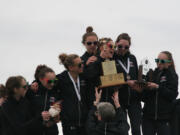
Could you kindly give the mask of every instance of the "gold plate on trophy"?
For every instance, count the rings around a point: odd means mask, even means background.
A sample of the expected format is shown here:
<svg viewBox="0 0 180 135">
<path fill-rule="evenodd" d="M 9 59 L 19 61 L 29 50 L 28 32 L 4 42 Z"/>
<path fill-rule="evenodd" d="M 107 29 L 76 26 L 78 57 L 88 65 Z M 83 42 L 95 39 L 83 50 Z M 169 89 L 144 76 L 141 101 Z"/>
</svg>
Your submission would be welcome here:
<svg viewBox="0 0 180 135">
<path fill-rule="evenodd" d="M 124 80 L 124 76 L 123 73 L 119 73 L 117 74 L 113 74 L 102 76 L 100 77 L 101 81 L 101 85 L 100 88 L 102 88 L 116 86 L 124 84 L 126 84 Z"/>
<path fill-rule="evenodd" d="M 111 61 L 107 60 L 108 61 L 102 62 L 103 75 L 108 75 L 117 74 L 117 71 L 115 61 Z"/>
</svg>

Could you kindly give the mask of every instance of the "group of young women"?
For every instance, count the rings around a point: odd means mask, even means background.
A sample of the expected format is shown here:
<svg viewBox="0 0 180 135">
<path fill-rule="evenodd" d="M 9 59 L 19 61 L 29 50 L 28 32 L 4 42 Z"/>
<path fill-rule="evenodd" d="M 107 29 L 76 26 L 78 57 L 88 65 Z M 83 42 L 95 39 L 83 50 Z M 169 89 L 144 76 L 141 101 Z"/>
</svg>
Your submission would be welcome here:
<svg viewBox="0 0 180 135">
<path fill-rule="evenodd" d="M 115 62 L 118 73 L 123 73 L 125 80 L 128 83 L 119 87 L 118 88 L 120 106 L 129 117 L 131 126 L 132 135 L 141 135 L 141 124 L 143 135 L 171 135 L 171 126 L 170 121 L 174 106 L 173 102 L 176 98 L 178 94 L 178 77 L 176 73 L 173 58 L 171 53 L 167 51 L 160 52 L 158 56 L 155 60 L 157 67 L 154 71 L 151 79 L 146 86 L 142 87 L 136 83 L 138 78 L 138 66 L 136 58 L 130 51 L 131 43 L 131 38 L 127 33 L 123 33 L 118 36 L 115 42 L 115 44 L 111 38 L 103 38 L 99 39 L 92 27 L 88 27 L 82 38 L 82 42 L 86 49 L 86 52 L 80 57 L 75 54 L 60 54 L 59 57 L 60 63 L 64 64 L 65 70 L 61 73 L 56 75 L 54 71 L 49 67 L 45 65 L 39 65 L 35 72 L 35 80 L 30 86 L 22 76 L 17 76 L 9 77 L 5 85 L 0 86 L 1 92 L 6 94 L 1 94 L 0 105 L 0 133 L 3 135 L 27 135 L 31 134 L 44 135 L 58 135 L 57 123 L 61 121 L 64 135 L 84 135 L 88 134 L 86 128 L 86 122 L 88 115 L 88 113 L 94 104 L 95 98 L 95 88 L 101 84 L 100 77 L 103 73 L 101 63 L 108 59 L 116 61 Z M 109 102 L 113 104 L 112 96 L 114 92 L 114 88 L 104 88 L 102 91 L 101 101 Z M 49 110 L 54 104 L 61 111 L 53 117 Z M 144 102 L 144 108 L 141 107 L 141 102 Z"/>
</svg>

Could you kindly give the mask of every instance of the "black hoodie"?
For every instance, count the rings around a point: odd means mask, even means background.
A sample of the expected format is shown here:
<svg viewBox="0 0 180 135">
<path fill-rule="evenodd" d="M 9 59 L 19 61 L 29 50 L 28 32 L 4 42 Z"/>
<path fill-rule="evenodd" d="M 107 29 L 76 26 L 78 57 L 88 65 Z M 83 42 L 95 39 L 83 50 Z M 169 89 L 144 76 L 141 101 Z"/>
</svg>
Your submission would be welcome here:
<svg viewBox="0 0 180 135">
<path fill-rule="evenodd" d="M 145 104 L 144 105 L 143 111 L 144 113 L 144 117 L 146 118 L 158 120 L 165 120 L 169 119 L 174 108 L 174 106 L 173 102 L 176 98 L 178 94 L 178 77 L 176 73 L 173 68 L 170 68 L 162 70 L 162 71 L 157 68 L 154 72 L 153 75 L 153 82 L 158 84 L 159 86 L 159 88 L 150 90 L 149 89 L 145 89 L 142 94 L 142 99 Z"/>
<path fill-rule="evenodd" d="M 39 115 L 33 116 L 34 112 L 32 111 L 32 107 L 29 103 L 27 99 L 23 98 L 22 98 L 18 101 L 12 97 L 8 97 L 7 101 L 2 105 L 0 112 L 0 123 L 2 127 L 1 132 L 2 135 L 30 135 L 35 134 L 35 131 L 39 129 L 42 122 L 42 118 L 41 115 Z"/>
<path fill-rule="evenodd" d="M 58 101 L 59 100 L 57 92 L 55 89 L 50 90 L 46 89 L 39 81 L 38 85 L 39 87 L 37 91 L 38 92 L 33 92 L 32 90 L 28 90 L 26 94 L 26 98 L 30 101 L 31 105 L 34 106 L 34 112 L 36 112 L 36 114 L 40 114 L 44 111 L 48 111 L 50 107 L 53 103 Z M 42 122 L 40 129 L 35 132 L 40 135 L 41 135 L 45 133 L 47 134 L 45 135 L 58 135 L 58 129 L 57 124 L 52 125 L 54 126 L 48 127 L 44 126 Z"/>
</svg>

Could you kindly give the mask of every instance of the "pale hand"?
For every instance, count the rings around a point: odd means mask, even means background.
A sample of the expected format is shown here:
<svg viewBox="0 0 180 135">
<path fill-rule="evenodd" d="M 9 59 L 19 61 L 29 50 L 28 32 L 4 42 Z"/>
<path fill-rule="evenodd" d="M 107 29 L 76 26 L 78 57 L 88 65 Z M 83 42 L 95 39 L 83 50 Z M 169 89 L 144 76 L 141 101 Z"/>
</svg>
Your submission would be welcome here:
<svg viewBox="0 0 180 135">
<path fill-rule="evenodd" d="M 148 88 L 152 89 L 156 89 L 160 86 L 157 84 L 152 82 L 148 82 Z"/>
<path fill-rule="evenodd" d="M 118 91 L 115 91 L 113 94 L 112 98 L 116 107 L 117 108 L 121 107 L 120 106 L 119 100 Z"/>
<path fill-rule="evenodd" d="M 38 83 L 37 82 L 33 82 L 31 85 L 31 87 L 30 87 L 32 91 L 37 92 L 38 88 Z"/>
<path fill-rule="evenodd" d="M 98 93 L 98 88 L 96 86 L 95 91 L 95 97 L 96 99 L 95 104 L 97 105 L 99 102 L 101 98 L 102 91 L 101 89 Z"/>
<path fill-rule="evenodd" d="M 89 64 L 94 62 L 98 59 L 97 58 L 96 56 L 93 56 L 89 57 L 89 58 L 86 63 L 86 65 L 90 65 Z"/>
<path fill-rule="evenodd" d="M 48 111 L 43 111 L 41 114 L 44 121 L 48 121 L 50 119 L 50 115 Z"/>
</svg>

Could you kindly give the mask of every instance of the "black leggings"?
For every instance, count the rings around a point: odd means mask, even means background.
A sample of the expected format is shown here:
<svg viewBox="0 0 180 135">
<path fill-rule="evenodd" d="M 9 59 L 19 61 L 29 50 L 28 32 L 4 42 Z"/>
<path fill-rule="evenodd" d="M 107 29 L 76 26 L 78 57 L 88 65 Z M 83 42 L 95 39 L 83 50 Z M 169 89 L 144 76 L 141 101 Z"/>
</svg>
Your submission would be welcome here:
<svg viewBox="0 0 180 135">
<path fill-rule="evenodd" d="M 142 127 L 143 135 L 157 135 L 155 134 L 160 135 L 171 135 L 170 122 L 167 120 L 162 121 L 158 120 L 151 120 L 143 118 Z"/>
<path fill-rule="evenodd" d="M 140 126 L 141 128 L 142 116 L 142 112 L 141 103 L 139 102 L 135 102 L 133 103 L 125 109 L 126 113 L 128 113 L 129 119 L 130 119 L 131 129 L 132 135 L 141 135 L 141 130 Z"/>
</svg>

